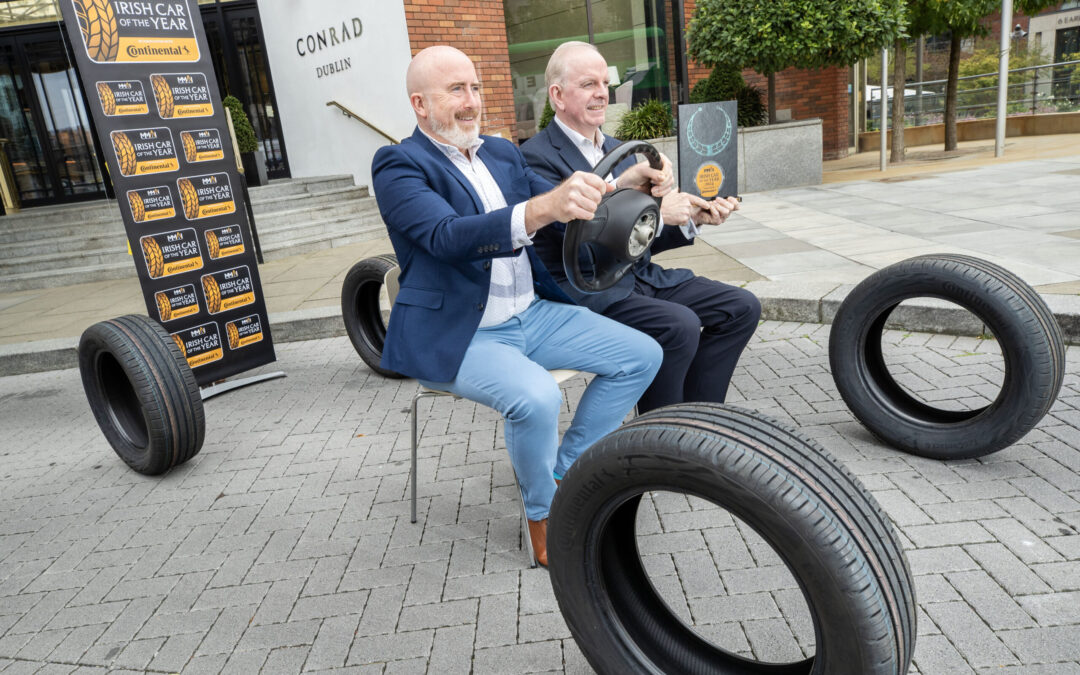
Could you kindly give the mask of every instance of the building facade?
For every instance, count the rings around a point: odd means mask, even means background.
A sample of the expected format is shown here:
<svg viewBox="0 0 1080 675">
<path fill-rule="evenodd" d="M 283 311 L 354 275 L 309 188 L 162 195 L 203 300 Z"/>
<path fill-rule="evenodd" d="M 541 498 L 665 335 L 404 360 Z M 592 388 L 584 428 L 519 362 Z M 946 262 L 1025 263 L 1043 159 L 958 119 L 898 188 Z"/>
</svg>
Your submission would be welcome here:
<svg viewBox="0 0 1080 675">
<path fill-rule="evenodd" d="M 543 73 L 548 57 L 559 43 L 573 39 L 595 43 L 610 64 L 613 102 L 629 106 L 651 98 L 675 103 L 684 102 L 692 85 L 709 71 L 685 60 L 684 29 L 694 10 L 694 1 L 636 0 L 417 0 L 363 3 L 347 0 L 198 0 L 222 95 L 236 95 L 248 113 L 265 154 L 270 177 L 352 174 L 358 184 L 370 184 L 370 161 L 378 146 L 411 134 L 414 124 L 403 81 L 410 56 L 426 46 L 451 43 L 475 58 L 485 88 L 485 132 L 520 141 L 535 134 L 546 96 Z M 100 198 L 110 193 L 100 151 L 59 20 L 58 0 L 0 0 L 0 132 L 24 207 Z M 789 71 L 779 75 L 777 108 L 783 119 L 823 118 L 825 157 L 845 155 L 849 136 L 847 69 Z M 748 82 L 764 89 L 764 81 L 747 72 Z"/>
</svg>

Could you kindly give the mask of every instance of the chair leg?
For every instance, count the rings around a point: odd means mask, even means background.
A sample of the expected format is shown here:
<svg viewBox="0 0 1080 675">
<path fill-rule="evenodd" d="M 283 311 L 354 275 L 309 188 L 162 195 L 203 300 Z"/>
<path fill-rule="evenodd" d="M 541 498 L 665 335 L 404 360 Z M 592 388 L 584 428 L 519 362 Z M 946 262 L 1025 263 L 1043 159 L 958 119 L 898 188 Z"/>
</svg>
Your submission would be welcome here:
<svg viewBox="0 0 1080 675">
<path fill-rule="evenodd" d="M 512 473 L 519 497 L 519 502 L 521 517 L 521 530 L 523 542 L 523 546 L 528 552 L 531 568 L 535 568 L 537 565 L 536 557 L 533 548 L 527 522 L 527 511 L 526 513 L 523 493 L 515 471 L 511 466 Z"/>
<path fill-rule="evenodd" d="M 418 424 L 417 420 L 418 414 L 418 402 L 426 393 L 422 390 L 413 397 L 411 409 L 411 467 L 410 472 L 411 494 L 411 523 L 417 523 L 417 472 Z"/>
</svg>

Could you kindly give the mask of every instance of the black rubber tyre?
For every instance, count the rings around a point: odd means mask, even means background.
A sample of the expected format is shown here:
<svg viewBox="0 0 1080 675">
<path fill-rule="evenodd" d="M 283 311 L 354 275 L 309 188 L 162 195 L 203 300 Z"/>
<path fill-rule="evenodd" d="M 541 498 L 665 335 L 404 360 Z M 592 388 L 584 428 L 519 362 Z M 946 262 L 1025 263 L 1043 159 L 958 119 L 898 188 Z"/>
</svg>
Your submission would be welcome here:
<svg viewBox="0 0 1080 675">
<path fill-rule="evenodd" d="M 396 255 L 387 254 L 361 260 L 352 267 L 347 274 L 342 289 L 342 315 L 347 333 L 361 359 L 374 371 L 389 378 L 402 378 L 405 376 L 379 366 L 386 335 L 386 326 L 380 305 L 380 294 L 386 273 L 397 265 Z"/>
<path fill-rule="evenodd" d="M 958 459 L 982 456 L 1011 445 L 1033 428 L 1052 407 L 1064 379 L 1065 353 L 1061 331 L 1049 308 L 1035 291 L 1015 275 L 997 265 L 973 257 L 958 255 L 931 255 L 912 258 L 879 270 L 860 283 L 843 301 L 831 328 L 829 351 L 832 374 L 840 394 L 857 419 L 882 441 L 909 453 L 937 459 Z M 1004 362 L 1003 387 L 993 402 L 980 409 L 964 411 L 941 410 L 926 404 L 905 391 L 889 372 L 882 354 L 882 333 L 891 311 L 903 300 L 918 297 L 937 297 L 956 303 L 975 314 L 999 342 Z"/>
<path fill-rule="evenodd" d="M 814 441 L 759 414 L 718 404 L 694 403 L 660 408 L 641 416 L 600 440 L 573 464 L 556 493 L 549 519 L 548 550 L 551 580 L 562 613 L 581 650 L 598 673 L 660 672 L 669 673 L 808 673 L 834 675 L 903 675 L 910 664 L 916 633 L 915 600 L 910 572 L 896 533 L 876 502 L 854 477 Z M 800 585 L 812 619 L 817 654 L 805 661 L 783 664 L 750 661 L 706 641 L 680 620 L 656 591 L 643 568 L 635 537 L 635 515 L 642 494 L 653 489 L 694 495 L 717 504 L 744 521 L 772 546 Z"/>
<path fill-rule="evenodd" d="M 107 440 L 121 459 L 137 472 L 149 475 L 161 474 L 195 456 L 202 447 L 205 433 L 205 418 L 200 390 L 189 365 L 174 340 L 159 324 L 146 316 L 128 315 L 93 324 L 83 333 L 79 346 L 79 366 L 86 396 L 96 419 Z"/>
</svg>

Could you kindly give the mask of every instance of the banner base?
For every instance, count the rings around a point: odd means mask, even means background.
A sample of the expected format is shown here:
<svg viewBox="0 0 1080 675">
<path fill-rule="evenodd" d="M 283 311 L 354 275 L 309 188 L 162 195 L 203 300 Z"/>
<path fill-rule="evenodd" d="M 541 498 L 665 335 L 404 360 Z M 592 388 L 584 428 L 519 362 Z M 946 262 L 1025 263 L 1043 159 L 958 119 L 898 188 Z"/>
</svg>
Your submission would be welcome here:
<svg viewBox="0 0 1080 675">
<path fill-rule="evenodd" d="M 273 372 L 217 383 L 201 389 L 201 398 L 204 401 L 214 396 L 236 389 L 272 379 L 282 378 L 287 376 L 284 371 L 275 371 Z"/>
</svg>

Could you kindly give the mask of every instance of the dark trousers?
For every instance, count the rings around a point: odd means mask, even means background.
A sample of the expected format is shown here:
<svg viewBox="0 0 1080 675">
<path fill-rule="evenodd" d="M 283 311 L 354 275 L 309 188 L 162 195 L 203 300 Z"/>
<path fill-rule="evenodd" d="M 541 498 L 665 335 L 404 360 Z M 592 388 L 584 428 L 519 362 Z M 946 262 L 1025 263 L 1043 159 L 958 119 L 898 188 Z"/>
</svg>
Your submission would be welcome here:
<svg viewBox="0 0 1080 675">
<path fill-rule="evenodd" d="M 639 414 L 672 403 L 699 401 L 723 402 L 738 358 L 757 327 L 761 309 L 757 297 L 744 289 L 699 276 L 670 288 L 657 288 L 636 279 L 635 290 L 626 298 L 610 305 L 602 314 L 645 333 L 659 342 L 664 351 L 663 362 L 652 383 L 638 401 Z"/>
</svg>

